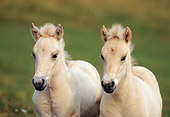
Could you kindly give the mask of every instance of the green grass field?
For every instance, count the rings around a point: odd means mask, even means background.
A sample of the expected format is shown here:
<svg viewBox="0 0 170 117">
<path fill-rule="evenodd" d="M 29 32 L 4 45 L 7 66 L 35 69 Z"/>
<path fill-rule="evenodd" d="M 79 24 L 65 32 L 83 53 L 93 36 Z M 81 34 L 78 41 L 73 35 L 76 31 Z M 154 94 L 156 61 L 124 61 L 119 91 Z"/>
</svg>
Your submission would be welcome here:
<svg viewBox="0 0 170 117">
<path fill-rule="evenodd" d="M 100 55 L 100 51 L 103 45 L 100 35 L 100 30 L 103 23 L 106 27 L 110 28 L 113 23 L 120 23 L 131 28 L 133 34 L 132 41 L 135 45 L 135 48 L 132 55 L 136 60 L 139 65 L 149 68 L 156 76 L 159 83 L 163 101 L 163 116 L 166 117 L 170 116 L 170 66 L 170 16 L 169 14 L 170 10 L 170 1 L 166 0 L 158 1 L 153 0 L 147 1 L 140 1 L 131 0 L 126 2 L 122 0 L 118 1 L 104 1 L 92 0 L 81 1 L 77 0 L 61 1 L 51 0 L 42 2 L 41 0 L 32 1 L 14 0 L 2 0 L 0 6 L 0 117 L 13 116 L 35 116 L 34 113 L 32 101 L 32 96 L 34 89 L 31 83 L 32 78 L 34 74 L 34 61 L 31 54 L 34 43 L 30 31 L 30 26 L 33 21 L 38 26 L 50 22 L 56 24 L 61 23 L 64 28 L 64 38 L 66 45 L 65 50 L 67 50 L 73 59 L 79 59 L 87 61 L 93 64 L 98 70 L 101 76 L 103 72 L 102 65 L 102 61 L 98 56 Z M 27 110 L 27 113 L 23 113 L 21 109 Z"/>
</svg>

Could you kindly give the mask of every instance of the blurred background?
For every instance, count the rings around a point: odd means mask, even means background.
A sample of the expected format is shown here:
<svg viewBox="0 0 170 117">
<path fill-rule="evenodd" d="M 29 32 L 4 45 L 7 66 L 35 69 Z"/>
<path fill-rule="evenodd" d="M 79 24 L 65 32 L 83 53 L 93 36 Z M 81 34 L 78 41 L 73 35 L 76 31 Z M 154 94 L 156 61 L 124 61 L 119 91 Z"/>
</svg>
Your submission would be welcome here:
<svg viewBox="0 0 170 117">
<path fill-rule="evenodd" d="M 31 54 L 34 43 L 35 43 L 31 36 L 30 30 L 30 26 L 32 22 L 37 26 L 41 26 L 45 23 L 53 23 L 57 26 L 60 22 L 65 30 L 64 39 L 66 43 L 65 51 L 67 50 L 73 59 L 79 59 L 87 61 L 93 64 L 97 69 L 102 77 L 103 70 L 102 67 L 102 60 L 98 56 L 100 55 L 100 51 L 103 45 L 103 41 L 101 40 L 100 33 L 101 26 L 104 25 L 109 29 L 113 23 L 121 23 L 124 27 L 129 26 L 132 31 L 132 42 L 136 45 L 132 55 L 136 60 L 139 65 L 144 66 L 148 68 L 156 75 L 160 88 L 163 101 L 163 116 L 166 117 L 170 116 L 170 60 L 170 6 L 170 0 L 125 0 L 105 0 L 101 1 L 97 0 L 34 0 L 1 0 L 0 3 L 0 117 L 13 116 L 22 117 L 29 116 L 35 116 L 32 101 L 32 97 L 34 89 L 31 82 L 34 72 L 34 60 Z"/>
</svg>

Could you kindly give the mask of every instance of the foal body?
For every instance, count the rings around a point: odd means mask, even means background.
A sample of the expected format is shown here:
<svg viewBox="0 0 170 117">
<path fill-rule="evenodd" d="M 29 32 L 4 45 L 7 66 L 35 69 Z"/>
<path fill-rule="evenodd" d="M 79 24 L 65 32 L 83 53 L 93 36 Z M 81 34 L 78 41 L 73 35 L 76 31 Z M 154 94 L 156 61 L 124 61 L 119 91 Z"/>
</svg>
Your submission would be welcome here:
<svg viewBox="0 0 170 117">
<path fill-rule="evenodd" d="M 156 81 L 155 77 L 152 73 L 152 72 L 147 69 L 143 67 L 138 66 L 134 66 L 132 70 L 133 74 L 133 79 L 129 81 L 128 76 L 126 76 L 122 79 L 125 79 L 121 81 L 114 94 L 109 94 L 104 92 L 101 102 L 100 108 L 101 113 L 101 117 L 159 117 L 161 116 L 162 104 L 162 100 L 158 89 L 158 85 Z"/>
<path fill-rule="evenodd" d="M 130 57 L 131 49 L 131 45 L 130 41 L 131 35 L 131 31 L 129 27 L 127 27 L 124 29 L 119 25 L 114 25 L 109 31 L 103 26 L 101 31 L 102 37 L 102 38 L 105 43 L 104 47 L 102 49 L 101 56 L 103 60 L 104 73 L 102 81 L 102 86 L 105 92 L 104 93 L 101 102 L 100 109 L 100 113 L 101 117 L 159 117 L 161 116 L 162 106 L 162 99 L 160 93 L 159 87 L 156 79 L 152 72 L 147 69 L 143 67 L 137 66 L 133 66 L 131 62 L 131 55 Z"/>
<path fill-rule="evenodd" d="M 35 59 L 35 74 L 32 81 L 35 88 L 36 89 L 33 95 L 33 100 L 35 111 L 37 117 L 81 117 L 86 116 L 93 117 L 99 115 L 99 105 L 102 93 L 100 83 L 100 77 L 96 69 L 90 63 L 83 61 L 78 61 L 68 60 L 67 57 L 68 56 L 64 50 L 64 41 L 62 37 L 63 33 L 63 29 L 62 29 L 61 25 L 55 26 L 51 24 L 48 24 L 41 28 L 40 30 L 32 24 L 32 32 L 33 36 L 36 41 L 33 51 L 33 55 Z"/>
<path fill-rule="evenodd" d="M 68 69 L 67 73 L 65 70 L 61 69 L 61 71 L 57 73 L 55 77 L 52 79 L 54 79 L 52 84 L 43 91 L 37 91 L 35 90 L 33 97 L 33 102 L 35 106 L 35 111 L 37 116 L 42 116 L 55 117 L 53 116 L 62 117 L 77 117 L 81 115 L 81 117 L 84 116 L 97 116 L 99 113 L 99 104 L 101 97 L 100 91 L 100 87 L 97 87 L 96 79 L 94 78 L 99 78 L 98 72 L 96 70 L 93 66 L 86 62 L 82 61 L 71 61 L 70 66 L 72 66 Z M 64 86 L 63 84 L 64 81 Z"/>
</svg>

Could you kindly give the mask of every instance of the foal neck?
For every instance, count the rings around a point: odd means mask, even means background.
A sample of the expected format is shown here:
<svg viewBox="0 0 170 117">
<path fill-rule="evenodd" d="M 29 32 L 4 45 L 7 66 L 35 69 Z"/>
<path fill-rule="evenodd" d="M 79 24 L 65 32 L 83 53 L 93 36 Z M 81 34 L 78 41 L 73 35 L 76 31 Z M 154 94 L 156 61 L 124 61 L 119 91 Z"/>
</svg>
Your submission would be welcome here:
<svg viewBox="0 0 170 117">
<path fill-rule="evenodd" d="M 63 87 L 63 83 L 64 85 L 67 81 L 69 76 L 69 71 L 65 61 L 64 52 L 64 50 L 62 50 L 61 52 L 60 50 L 58 57 L 59 57 L 57 61 L 56 62 L 55 66 L 53 70 L 53 74 L 51 78 L 51 80 L 49 84 L 51 89 L 54 90 L 58 90 L 58 89 Z"/>
<path fill-rule="evenodd" d="M 127 58 L 125 74 L 121 79 L 117 88 L 117 92 L 116 90 L 115 94 L 120 96 L 120 98 L 123 98 L 124 95 L 125 97 L 131 93 L 133 92 L 133 77 L 131 76 L 133 76 L 132 72 L 132 68 L 131 59 L 130 53 L 128 53 Z"/>
</svg>

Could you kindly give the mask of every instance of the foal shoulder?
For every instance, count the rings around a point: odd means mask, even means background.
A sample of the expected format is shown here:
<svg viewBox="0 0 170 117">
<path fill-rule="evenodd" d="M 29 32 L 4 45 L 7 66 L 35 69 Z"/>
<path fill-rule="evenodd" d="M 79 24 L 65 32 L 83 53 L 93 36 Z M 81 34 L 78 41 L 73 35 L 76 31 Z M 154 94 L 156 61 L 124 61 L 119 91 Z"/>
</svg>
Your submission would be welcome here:
<svg viewBox="0 0 170 117">
<path fill-rule="evenodd" d="M 147 82 L 152 82 L 156 83 L 157 82 L 155 77 L 153 73 L 148 69 L 144 67 L 140 66 L 134 66 L 132 69 L 133 75 L 134 75 L 143 80 Z"/>
<path fill-rule="evenodd" d="M 151 86 L 151 87 L 154 91 L 158 91 L 159 93 L 159 88 L 158 83 L 155 76 L 154 75 L 150 70 L 144 67 L 140 66 L 134 66 L 132 69 L 133 75 L 137 76 L 138 78 L 143 80 L 145 82 L 150 86 Z"/>
<path fill-rule="evenodd" d="M 71 61 L 70 64 L 70 68 L 68 69 L 75 70 L 77 69 L 80 70 L 85 73 L 90 74 L 88 75 L 93 76 L 96 71 L 97 71 L 95 67 L 88 62 L 80 60 L 73 60 L 75 61 Z"/>
</svg>

